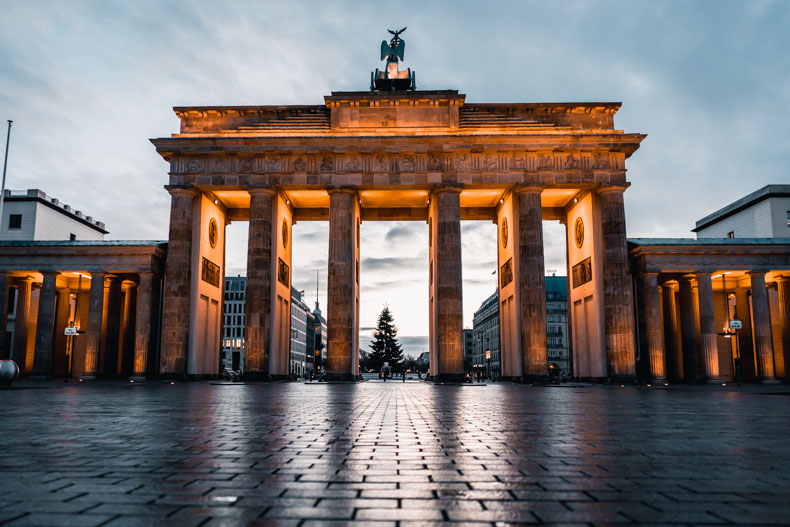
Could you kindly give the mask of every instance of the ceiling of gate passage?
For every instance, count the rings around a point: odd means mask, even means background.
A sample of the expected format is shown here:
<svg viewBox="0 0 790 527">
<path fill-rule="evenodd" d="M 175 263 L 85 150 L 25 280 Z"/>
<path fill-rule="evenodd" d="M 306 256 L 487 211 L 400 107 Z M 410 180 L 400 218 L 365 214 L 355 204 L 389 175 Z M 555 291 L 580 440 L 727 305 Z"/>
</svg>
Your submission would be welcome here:
<svg viewBox="0 0 790 527">
<path fill-rule="evenodd" d="M 363 220 L 370 221 L 380 220 L 389 221 L 418 220 L 426 219 L 430 193 L 430 189 L 387 190 L 382 189 L 358 189 L 358 195 L 363 214 Z M 464 188 L 460 194 L 461 219 L 493 219 L 496 215 L 496 207 L 508 192 L 509 188 Z M 328 211 L 330 200 L 329 194 L 326 189 L 282 190 L 283 195 L 290 203 L 298 219 L 303 221 L 328 219 Z M 564 208 L 581 190 L 576 188 L 548 188 L 541 193 L 541 201 L 544 212 L 544 219 L 558 219 L 558 209 Z M 231 220 L 248 220 L 249 194 L 242 190 L 217 190 L 212 193 L 228 209 Z"/>
</svg>

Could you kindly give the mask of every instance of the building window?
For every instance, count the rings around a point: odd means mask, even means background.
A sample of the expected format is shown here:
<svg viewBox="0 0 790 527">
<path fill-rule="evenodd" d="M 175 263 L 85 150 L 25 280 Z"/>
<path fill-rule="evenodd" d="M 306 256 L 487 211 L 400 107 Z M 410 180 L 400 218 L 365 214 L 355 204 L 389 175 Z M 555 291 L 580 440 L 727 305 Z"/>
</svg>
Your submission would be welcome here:
<svg viewBox="0 0 790 527">
<path fill-rule="evenodd" d="M 790 226 L 790 210 L 788 210 L 786 214 L 787 214 L 787 222 L 789 228 Z"/>
<path fill-rule="evenodd" d="M 22 214 L 9 214 L 9 229 L 21 229 L 22 223 Z"/>
<path fill-rule="evenodd" d="M 76 234 L 72 233 L 70 233 L 70 241 L 76 241 L 77 239 L 77 238 Z"/>
<path fill-rule="evenodd" d="M 730 238 L 734 238 L 734 231 L 731 231 L 727 233 L 727 237 Z"/>
</svg>

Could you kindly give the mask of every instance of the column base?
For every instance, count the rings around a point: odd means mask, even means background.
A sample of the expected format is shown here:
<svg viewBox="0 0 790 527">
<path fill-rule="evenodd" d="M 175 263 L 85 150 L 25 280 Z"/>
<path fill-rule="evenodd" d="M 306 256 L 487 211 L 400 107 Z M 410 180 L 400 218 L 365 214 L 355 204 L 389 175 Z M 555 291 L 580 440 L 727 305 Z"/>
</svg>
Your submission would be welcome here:
<svg viewBox="0 0 790 527">
<path fill-rule="evenodd" d="M 268 372 L 264 371 L 246 371 L 241 375 L 241 380 L 245 382 L 268 382 L 272 380 L 272 376 Z"/>
<path fill-rule="evenodd" d="M 135 376 L 130 376 L 129 379 L 130 381 L 139 382 L 143 382 L 147 381 L 147 377 L 144 375 L 133 375 Z"/>
<path fill-rule="evenodd" d="M 444 373 L 433 376 L 432 381 L 436 383 L 466 383 L 466 378 L 465 374 L 461 373 L 455 374 Z"/>
<path fill-rule="evenodd" d="M 79 377 L 79 380 L 86 381 L 92 381 L 97 379 L 97 376 L 95 375 L 83 375 Z"/>
<path fill-rule="evenodd" d="M 711 384 L 711 385 L 715 384 L 725 384 L 725 382 L 723 380 L 719 379 L 707 379 L 703 382 L 706 384 Z"/>
<path fill-rule="evenodd" d="M 343 373 L 327 372 L 324 378 L 324 382 L 337 382 L 352 383 L 357 381 L 356 375 L 349 373 Z"/>
</svg>

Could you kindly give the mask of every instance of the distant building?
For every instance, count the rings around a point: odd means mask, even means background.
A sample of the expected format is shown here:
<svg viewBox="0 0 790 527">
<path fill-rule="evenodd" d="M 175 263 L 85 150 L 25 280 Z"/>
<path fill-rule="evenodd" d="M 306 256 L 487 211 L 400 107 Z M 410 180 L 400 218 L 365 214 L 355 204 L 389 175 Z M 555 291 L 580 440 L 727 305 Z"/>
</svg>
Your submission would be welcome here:
<svg viewBox="0 0 790 527">
<path fill-rule="evenodd" d="M 58 199 L 50 197 L 44 192 L 38 189 L 29 189 L 25 190 L 5 190 L 0 233 L 0 238 L 5 241 L 68 240 L 72 241 L 95 240 L 102 240 L 108 232 L 105 228 L 105 224 L 66 204 L 61 203 Z"/>
<path fill-rule="evenodd" d="M 566 376 L 572 376 L 568 334 L 567 293 L 567 276 L 547 276 L 545 280 L 547 311 L 547 332 L 548 358 L 549 364 L 555 363 L 560 369 L 560 374 Z"/>
<path fill-rule="evenodd" d="M 474 313 L 473 328 L 471 332 L 472 364 L 472 372 L 481 372 L 484 376 L 487 371 L 495 377 L 501 373 L 499 327 L 499 312 L 498 291 L 483 301 L 479 309 Z M 554 363 L 560 368 L 561 375 L 571 376 L 571 370 L 568 334 L 567 298 L 567 278 L 563 276 L 551 276 L 545 278 L 547 313 L 547 339 L 549 364 Z M 464 342 L 467 343 L 466 329 Z"/>
<path fill-rule="evenodd" d="M 307 360 L 308 350 L 313 352 L 314 346 L 312 339 L 308 339 L 308 326 L 313 324 L 313 317 L 309 308 L 303 301 L 303 291 L 299 291 L 292 287 L 291 290 L 291 334 L 290 357 L 290 374 L 301 377 L 307 370 Z"/>
<path fill-rule="evenodd" d="M 314 311 L 308 321 L 307 339 L 312 356 L 308 360 L 308 371 L 312 371 L 318 373 L 325 371 L 327 355 L 327 321 L 323 316 L 320 309 L 319 303 L 316 299 Z"/>
<path fill-rule="evenodd" d="M 768 185 L 736 201 L 697 221 L 695 228 L 691 231 L 696 233 L 698 239 L 707 238 L 790 238 L 790 185 Z"/>
<path fill-rule="evenodd" d="M 471 370 L 471 365 L 473 361 L 474 350 L 474 346 L 473 329 L 463 329 L 464 339 L 464 367 L 466 371 Z"/>
<path fill-rule="evenodd" d="M 224 311 L 224 319 L 222 349 L 223 365 L 237 371 L 242 371 L 244 362 L 245 324 L 246 278 L 238 275 L 237 277 L 226 277 L 225 282 Z"/>
<path fill-rule="evenodd" d="M 481 307 L 474 313 L 473 322 L 473 346 L 472 369 L 477 377 L 479 371 L 483 375 L 490 374 L 493 378 L 501 371 L 500 356 L 499 319 L 498 291 L 496 292 L 482 302 Z"/>
</svg>

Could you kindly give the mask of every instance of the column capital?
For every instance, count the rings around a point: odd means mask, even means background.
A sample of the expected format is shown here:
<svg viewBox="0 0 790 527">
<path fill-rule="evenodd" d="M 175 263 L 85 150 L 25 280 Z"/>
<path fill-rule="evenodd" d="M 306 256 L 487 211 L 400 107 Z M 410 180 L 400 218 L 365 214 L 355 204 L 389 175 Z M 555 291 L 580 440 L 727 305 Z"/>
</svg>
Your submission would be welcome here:
<svg viewBox="0 0 790 527">
<path fill-rule="evenodd" d="M 60 275 L 62 273 L 59 271 L 41 271 L 42 275 L 46 277 L 47 276 L 52 276 L 56 277 Z"/>
<path fill-rule="evenodd" d="M 327 186 L 326 189 L 329 194 L 343 193 L 348 194 L 354 195 L 357 191 L 356 187 L 352 186 Z"/>
<path fill-rule="evenodd" d="M 754 276 L 761 276 L 764 278 L 767 272 L 765 271 L 753 270 L 751 270 L 746 273 L 749 277 Z"/>
<path fill-rule="evenodd" d="M 517 184 L 514 190 L 514 194 L 531 193 L 541 193 L 546 188 L 538 185 L 526 184 Z"/>
<path fill-rule="evenodd" d="M 273 196 L 276 195 L 276 191 L 273 186 L 267 186 L 250 186 L 246 188 L 247 191 L 250 196 L 255 195 L 261 195 L 261 194 Z"/>
<path fill-rule="evenodd" d="M 179 196 L 191 197 L 195 197 L 200 194 L 200 191 L 191 186 L 170 185 L 166 185 L 164 188 L 172 195 Z"/>
<path fill-rule="evenodd" d="M 432 189 L 432 193 L 437 194 L 448 192 L 459 194 L 463 189 L 463 184 L 451 183 L 440 184 L 434 185 Z"/>
<path fill-rule="evenodd" d="M 626 189 L 631 185 L 627 184 L 625 185 L 612 185 L 599 187 L 595 192 L 600 195 L 610 193 L 620 193 L 620 194 L 624 193 Z"/>
</svg>

